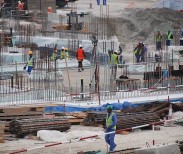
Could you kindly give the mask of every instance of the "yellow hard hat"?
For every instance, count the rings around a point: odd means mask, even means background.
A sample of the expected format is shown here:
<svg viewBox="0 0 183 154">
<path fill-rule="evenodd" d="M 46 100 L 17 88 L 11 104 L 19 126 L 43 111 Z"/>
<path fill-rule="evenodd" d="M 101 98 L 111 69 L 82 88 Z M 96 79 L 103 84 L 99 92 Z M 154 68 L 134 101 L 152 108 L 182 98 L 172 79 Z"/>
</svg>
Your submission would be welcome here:
<svg viewBox="0 0 183 154">
<path fill-rule="evenodd" d="M 31 49 L 29 52 L 28 50 L 28 54 L 31 55 L 32 53 Z"/>
<path fill-rule="evenodd" d="M 68 51 L 68 48 L 65 48 L 65 51 Z"/>
</svg>

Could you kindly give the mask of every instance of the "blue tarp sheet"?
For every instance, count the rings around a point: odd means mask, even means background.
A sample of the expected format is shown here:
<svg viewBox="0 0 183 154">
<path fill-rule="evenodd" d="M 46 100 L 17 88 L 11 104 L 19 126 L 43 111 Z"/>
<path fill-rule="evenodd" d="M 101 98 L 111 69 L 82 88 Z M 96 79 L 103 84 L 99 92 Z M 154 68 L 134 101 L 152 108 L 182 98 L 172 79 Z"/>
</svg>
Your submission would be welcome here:
<svg viewBox="0 0 183 154">
<path fill-rule="evenodd" d="M 65 106 L 55 106 L 45 107 L 45 111 L 46 113 L 57 112 L 72 112 L 87 111 L 106 111 L 107 106 L 111 105 L 112 107 L 113 105 L 113 109 L 116 110 L 127 109 L 125 108 L 133 107 L 137 106 L 137 104 L 133 104 L 128 102 L 123 102 L 125 103 L 112 103 L 110 104 L 108 103 L 98 107 L 81 107 Z"/>
<path fill-rule="evenodd" d="M 122 103 L 110 103 L 110 104 L 108 103 L 98 107 L 87 107 L 71 106 L 55 106 L 45 107 L 45 111 L 46 113 L 59 112 L 73 112 L 90 111 L 106 111 L 106 109 L 108 105 L 112 105 L 114 110 L 118 110 L 125 109 L 138 106 L 142 104 L 146 103 L 148 102 L 144 102 L 137 104 L 133 104 L 127 101 L 126 101 Z M 174 103 L 179 102 L 183 102 L 183 99 L 173 99 L 175 100 L 170 100 L 170 102 Z"/>
</svg>

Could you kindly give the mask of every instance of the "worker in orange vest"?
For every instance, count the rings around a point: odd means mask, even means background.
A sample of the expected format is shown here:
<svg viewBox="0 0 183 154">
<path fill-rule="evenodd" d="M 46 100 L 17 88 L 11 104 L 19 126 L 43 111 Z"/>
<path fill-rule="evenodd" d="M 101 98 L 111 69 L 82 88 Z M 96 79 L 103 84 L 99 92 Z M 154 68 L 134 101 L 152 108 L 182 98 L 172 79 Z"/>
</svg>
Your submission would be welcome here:
<svg viewBox="0 0 183 154">
<path fill-rule="evenodd" d="M 78 72 L 80 72 L 84 71 L 82 61 L 83 63 L 83 59 L 87 56 L 85 56 L 85 53 L 82 47 L 83 47 L 81 43 L 79 46 L 79 48 L 76 53 L 76 57 L 78 61 Z"/>
<path fill-rule="evenodd" d="M 24 9 L 24 3 L 20 1 L 18 1 L 18 10 L 21 11 Z"/>
</svg>

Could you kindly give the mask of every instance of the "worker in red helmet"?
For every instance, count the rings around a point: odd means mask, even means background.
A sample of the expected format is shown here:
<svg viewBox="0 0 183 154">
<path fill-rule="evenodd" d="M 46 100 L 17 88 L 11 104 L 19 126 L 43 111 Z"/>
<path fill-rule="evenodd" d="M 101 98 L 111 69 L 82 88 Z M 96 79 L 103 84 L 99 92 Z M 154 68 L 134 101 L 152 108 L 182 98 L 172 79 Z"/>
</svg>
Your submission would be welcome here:
<svg viewBox="0 0 183 154">
<path fill-rule="evenodd" d="M 78 72 L 80 72 L 84 71 L 83 64 L 82 63 L 84 59 L 86 56 L 84 51 L 83 48 L 82 43 L 81 45 L 80 43 L 79 48 L 76 53 L 76 57 L 78 61 Z"/>
</svg>

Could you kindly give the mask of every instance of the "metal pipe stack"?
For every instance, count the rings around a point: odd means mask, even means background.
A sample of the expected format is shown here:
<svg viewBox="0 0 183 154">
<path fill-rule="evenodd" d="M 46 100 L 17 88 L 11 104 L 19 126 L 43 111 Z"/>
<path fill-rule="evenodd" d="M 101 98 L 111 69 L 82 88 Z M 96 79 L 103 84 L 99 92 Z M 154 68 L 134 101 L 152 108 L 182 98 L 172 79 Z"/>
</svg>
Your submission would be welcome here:
<svg viewBox="0 0 183 154">
<path fill-rule="evenodd" d="M 71 125 L 68 120 L 64 117 L 57 117 L 53 118 L 42 118 L 30 119 L 26 119 L 14 120 L 10 122 L 10 132 L 13 134 L 15 134 L 20 137 L 30 133 L 35 133 L 40 130 L 51 130 L 68 131 L 66 130 L 70 129 Z"/>
<path fill-rule="evenodd" d="M 150 112 L 130 113 L 126 114 L 118 112 L 116 113 L 118 121 L 117 122 L 117 128 L 118 130 L 121 129 L 129 128 L 141 125 L 148 124 L 150 123 L 159 121 L 159 117 L 154 113 Z M 87 116 L 83 121 L 84 125 L 95 125 L 100 124 L 105 125 L 105 121 L 107 113 L 105 112 L 89 112 Z"/>
</svg>

